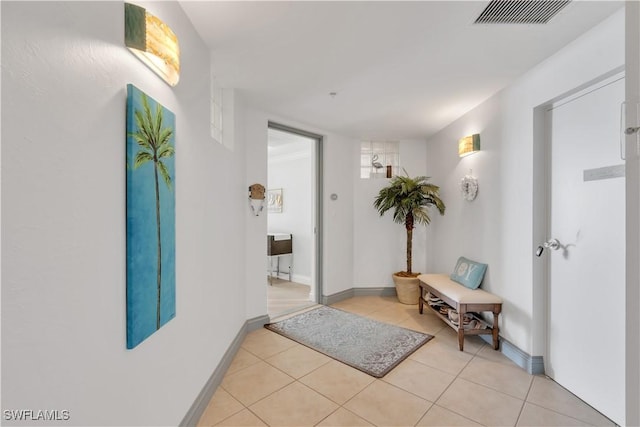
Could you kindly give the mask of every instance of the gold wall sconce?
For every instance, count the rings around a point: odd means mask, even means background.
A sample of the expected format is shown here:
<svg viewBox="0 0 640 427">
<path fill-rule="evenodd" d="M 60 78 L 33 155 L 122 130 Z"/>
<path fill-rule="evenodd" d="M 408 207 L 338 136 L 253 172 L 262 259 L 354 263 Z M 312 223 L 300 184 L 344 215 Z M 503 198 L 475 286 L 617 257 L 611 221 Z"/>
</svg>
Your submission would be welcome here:
<svg viewBox="0 0 640 427">
<path fill-rule="evenodd" d="M 467 136 L 463 138 L 458 141 L 458 151 L 459 157 L 464 157 L 477 152 L 480 151 L 480 134 L 472 134 L 474 135 Z"/>
<path fill-rule="evenodd" d="M 127 48 L 152 70 L 171 86 L 175 86 L 179 82 L 180 72 L 180 50 L 177 37 L 167 24 L 141 7 L 130 3 L 125 3 L 125 44 Z"/>
</svg>

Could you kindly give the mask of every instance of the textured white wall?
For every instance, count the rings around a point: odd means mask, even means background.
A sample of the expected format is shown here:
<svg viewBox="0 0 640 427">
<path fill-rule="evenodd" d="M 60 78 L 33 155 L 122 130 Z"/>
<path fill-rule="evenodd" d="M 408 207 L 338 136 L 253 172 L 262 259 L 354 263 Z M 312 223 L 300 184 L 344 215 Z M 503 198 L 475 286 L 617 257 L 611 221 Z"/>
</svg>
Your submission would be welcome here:
<svg viewBox="0 0 640 427">
<path fill-rule="evenodd" d="M 323 145 L 324 177 L 323 214 L 324 218 L 323 239 L 323 295 L 330 295 L 353 287 L 353 161 L 355 141 L 306 124 L 297 122 L 266 112 L 247 107 L 244 114 L 245 120 L 247 164 L 246 171 L 246 181 L 248 186 L 255 182 L 267 183 L 267 125 L 271 121 L 324 136 Z M 265 273 L 265 263 L 267 224 L 267 215 L 255 217 L 247 215 L 247 257 L 246 261 L 247 281 L 247 302 L 248 318 L 266 314 L 266 305 L 267 277 Z M 334 201 L 330 200 L 331 193 L 338 193 L 338 199 Z"/>
<path fill-rule="evenodd" d="M 392 273 L 406 269 L 406 234 L 404 226 L 393 221 L 393 212 L 387 212 L 382 218 L 372 204 L 380 189 L 389 184 L 389 179 L 360 179 L 360 161 L 359 144 L 355 144 L 357 150 L 353 156 L 351 168 L 354 176 L 354 229 L 353 233 L 354 245 L 354 287 L 393 287 Z M 400 174 L 404 174 L 403 167 L 410 176 L 430 175 L 426 162 L 426 143 L 422 141 L 400 141 Z M 413 272 L 426 272 L 426 226 L 416 226 L 413 235 L 413 245 L 412 268 Z M 440 215 L 435 209 L 431 209 L 432 217 Z"/>
<path fill-rule="evenodd" d="M 352 139 L 338 135 L 328 133 L 324 141 L 324 224 L 323 235 L 324 239 L 323 258 L 323 294 L 327 296 L 354 287 L 354 246 L 353 233 L 354 223 L 359 220 L 354 214 L 354 193 L 353 178 L 357 171 L 354 167 L 353 156 L 357 155 L 358 142 Z M 336 194 L 339 198 L 335 201 L 330 199 L 331 194 Z"/>
<path fill-rule="evenodd" d="M 540 290 L 533 287 L 532 276 L 536 259 L 532 253 L 539 242 L 533 239 L 534 226 L 533 161 L 533 109 L 624 64 L 624 12 L 621 10 L 550 58 L 537 66 L 513 84 L 471 111 L 428 140 L 427 161 L 435 182 L 442 184 L 442 193 L 447 201 L 447 215 L 436 218 L 428 233 L 429 251 L 428 265 L 432 271 L 450 272 L 458 256 L 462 255 L 490 264 L 483 288 L 498 294 L 505 300 L 501 334 L 521 349 L 533 355 L 541 355 L 544 348 L 542 329 L 544 325 L 544 313 L 533 303 Z M 481 152 L 461 159 L 457 155 L 457 139 L 472 133 L 481 133 Z M 459 181 L 470 169 L 479 180 L 479 191 L 477 199 L 470 203 L 460 198 Z"/>
<path fill-rule="evenodd" d="M 69 409 L 72 425 L 178 425 L 246 319 L 244 275 L 244 216 L 246 212 L 245 155 L 242 141 L 237 139 L 233 153 L 213 142 L 209 134 L 209 53 L 177 3 L 156 2 L 145 4 L 151 12 L 167 22 L 178 35 L 182 49 L 181 81 L 174 89 L 165 84 L 124 47 L 123 2 L 2 2 L 2 368 L 2 409 Z M 134 350 L 126 350 L 125 269 L 125 116 L 127 82 L 136 85 L 176 114 L 177 316 Z"/>
</svg>

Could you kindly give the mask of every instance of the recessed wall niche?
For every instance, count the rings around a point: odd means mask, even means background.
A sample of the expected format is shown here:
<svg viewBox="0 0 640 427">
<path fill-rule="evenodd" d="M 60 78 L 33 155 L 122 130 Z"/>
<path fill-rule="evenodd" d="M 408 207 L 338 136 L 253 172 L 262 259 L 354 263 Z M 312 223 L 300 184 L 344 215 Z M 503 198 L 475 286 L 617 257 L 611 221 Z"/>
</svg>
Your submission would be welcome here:
<svg viewBox="0 0 640 427">
<path fill-rule="evenodd" d="M 360 177 L 363 179 L 389 178 L 397 174 L 399 170 L 399 142 L 395 141 L 361 141 L 360 158 Z"/>
</svg>

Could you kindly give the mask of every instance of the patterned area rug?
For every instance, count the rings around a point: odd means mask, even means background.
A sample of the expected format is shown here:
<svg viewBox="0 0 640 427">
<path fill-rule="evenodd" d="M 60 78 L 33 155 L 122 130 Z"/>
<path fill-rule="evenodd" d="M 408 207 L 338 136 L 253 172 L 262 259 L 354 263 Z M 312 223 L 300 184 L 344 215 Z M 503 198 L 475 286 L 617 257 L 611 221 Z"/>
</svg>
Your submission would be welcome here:
<svg viewBox="0 0 640 427">
<path fill-rule="evenodd" d="M 265 325 L 266 328 L 282 335 L 375 377 L 381 378 L 408 356 L 432 338 L 433 336 L 419 332 L 380 322 L 327 306 L 317 308 L 278 322 Z"/>
</svg>

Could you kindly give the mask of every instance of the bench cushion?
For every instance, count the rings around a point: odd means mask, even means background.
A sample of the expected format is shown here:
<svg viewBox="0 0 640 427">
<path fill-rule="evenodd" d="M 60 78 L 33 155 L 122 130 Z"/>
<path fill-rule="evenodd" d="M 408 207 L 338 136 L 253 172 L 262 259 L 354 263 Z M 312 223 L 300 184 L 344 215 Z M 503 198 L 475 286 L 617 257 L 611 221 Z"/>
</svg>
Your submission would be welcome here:
<svg viewBox="0 0 640 427">
<path fill-rule="evenodd" d="M 470 289 L 451 280 L 448 274 L 422 274 L 417 277 L 421 282 L 425 283 L 460 304 L 500 304 L 503 302 L 501 298 L 481 289 Z"/>
</svg>

